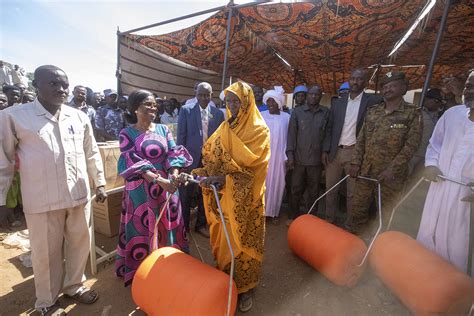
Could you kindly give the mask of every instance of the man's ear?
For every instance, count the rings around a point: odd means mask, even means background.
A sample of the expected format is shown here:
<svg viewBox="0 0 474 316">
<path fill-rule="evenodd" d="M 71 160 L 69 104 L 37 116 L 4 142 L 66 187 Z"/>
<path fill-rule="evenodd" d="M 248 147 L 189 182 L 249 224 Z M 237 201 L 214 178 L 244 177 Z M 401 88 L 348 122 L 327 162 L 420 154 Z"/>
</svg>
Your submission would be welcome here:
<svg viewBox="0 0 474 316">
<path fill-rule="evenodd" d="M 36 88 L 37 88 L 37 84 L 35 80 L 32 81 L 32 86 Z"/>
</svg>

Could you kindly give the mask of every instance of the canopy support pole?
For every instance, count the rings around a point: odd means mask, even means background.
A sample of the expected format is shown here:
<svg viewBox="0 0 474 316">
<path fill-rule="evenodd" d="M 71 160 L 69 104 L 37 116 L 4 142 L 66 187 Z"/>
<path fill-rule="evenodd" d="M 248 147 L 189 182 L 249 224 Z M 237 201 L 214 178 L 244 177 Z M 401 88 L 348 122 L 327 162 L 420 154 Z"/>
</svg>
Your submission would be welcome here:
<svg viewBox="0 0 474 316">
<path fill-rule="evenodd" d="M 434 65 L 439 49 L 441 41 L 444 31 L 450 6 L 451 0 L 445 0 L 445 5 L 442 17 L 436 39 L 435 43 L 431 57 L 427 73 L 422 92 L 419 106 L 423 109 L 425 96 L 430 84 L 432 77 Z"/>
<path fill-rule="evenodd" d="M 379 78 L 381 67 L 381 66 L 382 65 L 378 64 L 375 71 L 375 76 L 376 74 L 375 81 L 375 95 L 378 95 L 380 91 L 379 90 Z"/>
<path fill-rule="evenodd" d="M 137 28 L 122 32 L 123 35 L 132 33 L 159 26 L 171 23 L 198 16 L 222 10 L 230 6 L 228 5 L 219 6 L 207 10 L 201 11 L 194 13 L 171 19 L 156 23 Z M 241 4 L 237 5 L 233 5 L 233 8 L 236 9 L 259 5 L 264 3 L 271 2 L 271 0 L 259 0 Z"/>
<path fill-rule="evenodd" d="M 118 27 L 117 29 L 117 62 L 116 71 L 117 87 L 117 91 L 119 95 L 122 95 L 121 82 L 121 66 L 120 62 L 121 52 L 121 33 Z"/>
<path fill-rule="evenodd" d="M 128 34 L 136 32 L 155 27 L 175 22 L 190 18 L 191 18 L 205 14 L 211 13 L 222 10 L 222 9 L 226 8 L 225 4 L 224 6 L 215 7 L 207 10 L 201 11 L 183 16 L 175 18 L 152 24 L 137 28 L 126 31 L 121 34 Z"/>
<path fill-rule="evenodd" d="M 229 8 L 227 26 L 226 34 L 226 38 L 224 54 L 224 62 L 222 75 L 221 86 L 221 91 L 224 90 L 225 86 L 225 81 L 227 73 L 227 65 L 228 51 L 230 43 L 231 28 L 231 24 L 233 11 L 233 2 L 231 1 Z"/>
</svg>

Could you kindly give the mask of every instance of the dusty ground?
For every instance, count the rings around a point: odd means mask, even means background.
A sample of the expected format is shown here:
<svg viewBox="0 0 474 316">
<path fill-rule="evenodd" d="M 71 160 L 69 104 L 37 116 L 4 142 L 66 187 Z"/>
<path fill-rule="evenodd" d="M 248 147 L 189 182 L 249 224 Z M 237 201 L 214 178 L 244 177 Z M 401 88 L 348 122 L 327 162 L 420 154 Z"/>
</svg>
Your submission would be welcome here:
<svg viewBox="0 0 474 316">
<path fill-rule="evenodd" d="M 352 289 L 336 286 L 289 251 L 286 239 L 287 228 L 285 224 L 286 214 L 282 216 L 278 225 L 267 222 L 265 261 L 261 282 L 255 293 L 253 309 L 246 315 L 381 315 L 409 315 L 408 311 L 368 269 L 356 287 Z M 35 315 L 32 310 L 35 299 L 34 285 L 31 268 L 25 268 L 19 260 L 20 250 L 5 249 L 0 245 L 0 269 L 1 273 L 0 292 L 0 316 L 13 315 Z M 69 299 L 61 298 L 59 303 L 68 310 L 68 315 L 100 315 L 106 309 L 110 309 L 110 315 L 143 315 L 144 313 L 137 309 L 131 297 L 129 288 L 124 288 L 122 282 L 114 276 L 113 264 L 107 263 L 99 267 L 99 273 L 93 278 L 90 274 L 90 266 L 87 267 L 87 285 L 99 291 L 100 299 L 91 306 L 77 305 Z M 416 234 L 427 187 L 424 185 L 403 205 L 395 217 L 393 229 L 403 231 L 411 235 Z M 212 264 L 212 257 L 208 240 L 194 233 L 195 243 L 191 240 L 191 254 L 198 259 L 197 243 L 206 263 Z M 106 238 L 97 234 L 97 245 L 102 245 L 105 250 L 112 250 L 116 242 L 115 238 Z"/>
</svg>

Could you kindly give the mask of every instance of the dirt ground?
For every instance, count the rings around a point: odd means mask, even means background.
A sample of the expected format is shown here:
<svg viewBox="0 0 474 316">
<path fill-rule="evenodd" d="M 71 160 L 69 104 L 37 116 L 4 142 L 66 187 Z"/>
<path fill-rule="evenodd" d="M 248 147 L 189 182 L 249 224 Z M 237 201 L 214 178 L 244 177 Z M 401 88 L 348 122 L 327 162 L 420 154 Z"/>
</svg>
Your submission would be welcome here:
<svg viewBox="0 0 474 316">
<path fill-rule="evenodd" d="M 255 292 L 253 309 L 245 315 L 363 315 L 410 315 L 409 311 L 399 301 L 368 268 L 356 287 L 350 289 L 334 285 L 320 274 L 293 254 L 288 248 L 287 239 L 286 214 L 283 214 L 276 225 L 267 221 L 265 248 L 265 256 L 261 281 Z M 35 294 L 32 269 L 24 267 L 19 259 L 21 251 L 16 249 L 5 249 L 0 245 L 0 269 L 1 273 L 0 292 L 0 316 L 15 315 L 35 315 L 34 309 Z M 78 305 L 68 298 L 60 298 L 60 303 L 70 315 L 101 315 L 103 311 L 110 310 L 109 315 L 145 315 L 136 306 L 131 297 L 130 289 L 123 287 L 123 283 L 115 277 L 113 262 L 101 264 L 97 275 L 91 277 L 89 265 L 86 270 L 87 284 L 99 292 L 101 298 L 91 306 Z M 418 227 L 427 186 L 423 185 L 403 204 L 395 217 L 392 229 L 402 231 L 414 236 Z M 192 255 L 199 259 L 198 247 L 205 262 L 212 265 L 213 261 L 208 240 L 194 233 L 190 242 Z M 96 233 L 97 243 L 107 251 L 112 250 L 116 244 L 116 238 L 107 238 Z M 244 315 L 238 311 L 236 315 Z"/>
</svg>

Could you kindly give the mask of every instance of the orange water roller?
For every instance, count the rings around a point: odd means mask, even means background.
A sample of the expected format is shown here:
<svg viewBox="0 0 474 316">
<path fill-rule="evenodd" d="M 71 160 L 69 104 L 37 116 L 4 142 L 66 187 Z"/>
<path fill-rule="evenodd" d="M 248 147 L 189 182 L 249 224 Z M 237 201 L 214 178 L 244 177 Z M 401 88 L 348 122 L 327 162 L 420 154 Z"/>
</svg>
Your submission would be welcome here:
<svg viewBox="0 0 474 316">
<path fill-rule="evenodd" d="M 206 316 L 216 315 L 221 316 L 226 314 L 228 294 L 229 275 L 201 262 L 177 249 L 170 247 L 163 247 L 152 252 L 141 264 L 135 274 L 131 289 L 133 299 L 136 305 L 148 315 L 187 316 L 187 315 Z M 237 289 L 234 284 L 230 315 L 235 313 L 237 298 Z"/>
<path fill-rule="evenodd" d="M 365 268 L 366 259 L 375 239 L 381 230 L 382 226 L 381 205 L 381 190 L 380 183 L 375 179 L 363 176 L 357 176 L 363 180 L 377 183 L 378 201 L 379 226 L 368 248 L 364 242 L 358 237 L 336 226 L 318 218 L 310 214 L 317 204 L 317 202 L 350 177 L 346 176 L 316 199 L 307 214 L 299 217 L 293 221 L 288 230 L 288 241 L 290 249 L 298 256 L 322 274 L 333 283 L 343 286 L 352 287 L 356 285 Z"/>
<path fill-rule="evenodd" d="M 356 285 L 364 269 L 364 265 L 359 266 L 367 252 L 367 248 L 364 242 L 356 236 L 340 228 L 314 216 L 306 214 L 299 217 L 293 221 L 288 230 L 288 243 L 290 248 L 295 254 L 306 262 L 332 282 L 338 285 L 352 287 Z"/>
<path fill-rule="evenodd" d="M 369 264 L 376 274 L 413 314 L 418 315 L 467 315 L 474 301 L 474 280 L 441 257 L 426 248 L 407 235 L 400 232 L 388 231 L 378 237 L 369 256 Z"/>
</svg>

